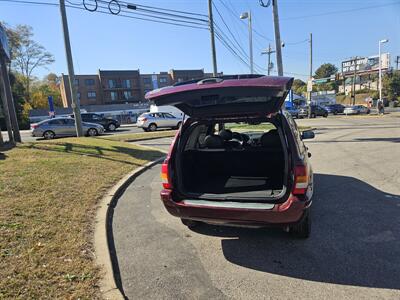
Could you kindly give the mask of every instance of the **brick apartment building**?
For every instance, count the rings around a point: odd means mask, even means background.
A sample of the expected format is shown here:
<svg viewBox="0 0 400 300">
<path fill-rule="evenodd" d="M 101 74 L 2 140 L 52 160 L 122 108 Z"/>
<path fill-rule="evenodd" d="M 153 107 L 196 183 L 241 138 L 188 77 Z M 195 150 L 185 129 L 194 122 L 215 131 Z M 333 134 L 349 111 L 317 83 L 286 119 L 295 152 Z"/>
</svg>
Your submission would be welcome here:
<svg viewBox="0 0 400 300">
<path fill-rule="evenodd" d="M 210 73 L 204 73 L 204 69 L 192 70 L 176 70 L 172 69 L 168 72 L 162 72 L 155 74 L 140 74 L 140 70 L 99 70 L 97 75 L 75 75 L 75 84 L 77 88 L 81 105 L 97 105 L 120 104 L 144 102 L 144 95 L 151 90 L 171 85 L 180 82 L 212 76 Z M 60 84 L 60 88 L 63 106 L 66 107 L 71 107 L 71 97 L 67 75 L 62 74 Z"/>
</svg>

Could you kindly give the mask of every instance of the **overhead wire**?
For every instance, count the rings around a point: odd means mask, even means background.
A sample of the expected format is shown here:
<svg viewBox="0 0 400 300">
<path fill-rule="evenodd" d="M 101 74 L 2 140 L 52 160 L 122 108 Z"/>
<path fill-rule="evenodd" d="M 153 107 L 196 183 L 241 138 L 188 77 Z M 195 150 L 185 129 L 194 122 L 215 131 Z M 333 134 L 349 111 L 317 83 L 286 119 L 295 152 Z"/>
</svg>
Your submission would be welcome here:
<svg viewBox="0 0 400 300">
<path fill-rule="evenodd" d="M 207 30 L 208 28 L 207 24 L 195 23 L 190 21 L 173 19 L 174 18 L 166 18 L 158 16 L 152 16 L 150 15 L 146 17 L 142 17 L 131 15 L 129 15 L 130 11 L 125 11 L 121 9 L 124 14 L 120 13 L 117 16 L 134 19 L 152 22 L 177 26 L 189 28 L 200 29 Z M 32 1 L 20 0 L 0 0 L 0 2 L 6 2 L 24 4 L 42 5 L 55 6 L 59 6 L 59 3 L 43 2 Z M 104 11 L 98 10 L 94 11 L 97 13 L 112 15 L 116 15 L 109 12 L 107 7 L 101 6 L 97 6 L 105 10 Z M 71 5 L 71 1 L 67 1 L 70 5 L 66 5 L 66 7 L 82 10 L 88 10 L 83 7 L 77 6 L 75 2 L 75 4 Z M 143 13 L 140 15 L 144 15 Z"/>
</svg>

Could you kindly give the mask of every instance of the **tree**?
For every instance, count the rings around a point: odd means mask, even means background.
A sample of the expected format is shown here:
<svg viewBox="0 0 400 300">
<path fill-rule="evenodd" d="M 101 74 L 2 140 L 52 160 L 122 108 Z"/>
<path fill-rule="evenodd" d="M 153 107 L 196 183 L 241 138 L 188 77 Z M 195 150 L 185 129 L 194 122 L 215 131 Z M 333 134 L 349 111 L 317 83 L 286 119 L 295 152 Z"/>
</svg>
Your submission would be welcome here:
<svg viewBox="0 0 400 300">
<path fill-rule="evenodd" d="M 33 75 L 34 70 L 40 67 L 45 67 L 54 62 L 54 58 L 52 54 L 47 51 L 42 45 L 32 39 L 33 35 L 33 31 L 32 27 L 25 25 L 17 25 L 15 29 L 7 28 L 7 34 L 10 42 L 11 58 L 13 68 L 21 74 L 25 90 L 25 96 L 28 100 L 30 99 L 31 83 L 34 78 Z"/>
<path fill-rule="evenodd" d="M 43 108 L 48 109 L 48 96 L 53 96 L 53 101 L 55 106 L 62 106 L 62 101 L 57 79 L 57 76 L 53 77 L 54 73 L 49 73 L 51 74 L 47 75 L 43 81 L 39 81 L 34 84 L 32 88 L 30 104 L 31 104 L 32 108 Z"/>
<path fill-rule="evenodd" d="M 400 71 L 396 70 L 398 71 L 393 71 L 393 73 L 391 74 L 385 74 L 385 75 L 382 80 L 382 88 L 383 94 L 387 96 L 389 101 L 390 100 L 394 100 L 398 97 L 400 96 Z"/>
<path fill-rule="evenodd" d="M 296 94 L 301 95 L 306 92 L 307 88 L 306 83 L 303 81 L 299 79 L 295 79 L 292 86 L 292 89 Z"/>
<path fill-rule="evenodd" d="M 337 73 L 338 72 L 338 68 L 334 65 L 330 63 L 323 63 L 315 72 L 315 76 L 313 77 L 317 79 L 320 78 L 326 78 Z"/>
</svg>

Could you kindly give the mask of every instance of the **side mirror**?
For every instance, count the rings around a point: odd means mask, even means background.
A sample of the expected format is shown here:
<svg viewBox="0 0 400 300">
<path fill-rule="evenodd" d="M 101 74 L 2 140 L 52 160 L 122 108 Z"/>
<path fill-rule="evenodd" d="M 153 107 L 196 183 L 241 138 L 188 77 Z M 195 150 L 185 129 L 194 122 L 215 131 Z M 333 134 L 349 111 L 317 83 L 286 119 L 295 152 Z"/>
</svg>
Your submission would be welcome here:
<svg viewBox="0 0 400 300">
<path fill-rule="evenodd" d="M 303 131 L 301 135 L 301 136 L 303 140 L 306 139 L 313 139 L 315 136 L 314 132 L 311 130 L 306 130 L 308 131 Z"/>
</svg>

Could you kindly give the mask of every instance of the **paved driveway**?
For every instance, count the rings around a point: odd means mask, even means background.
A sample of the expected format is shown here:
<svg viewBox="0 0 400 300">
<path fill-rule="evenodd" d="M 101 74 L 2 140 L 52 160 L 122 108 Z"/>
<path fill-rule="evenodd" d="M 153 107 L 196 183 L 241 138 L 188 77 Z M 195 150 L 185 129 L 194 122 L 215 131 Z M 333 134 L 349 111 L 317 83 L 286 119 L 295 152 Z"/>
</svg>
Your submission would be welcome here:
<svg viewBox="0 0 400 300">
<path fill-rule="evenodd" d="M 400 299 L 400 158 L 400 123 L 398 118 L 373 118 L 367 119 L 345 119 L 317 119 L 317 138 L 307 143 L 311 151 L 315 175 L 315 192 L 313 210 L 313 232 L 309 240 L 296 240 L 280 230 L 255 230 L 205 225 L 194 231 L 183 226 L 178 219 L 167 214 L 159 199 L 160 181 L 158 165 L 141 175 L 125 192 L 118 203 L 114 213 L 113 234 L 123 290 L 129 299 L 310 299 Z"/>
</svg>

